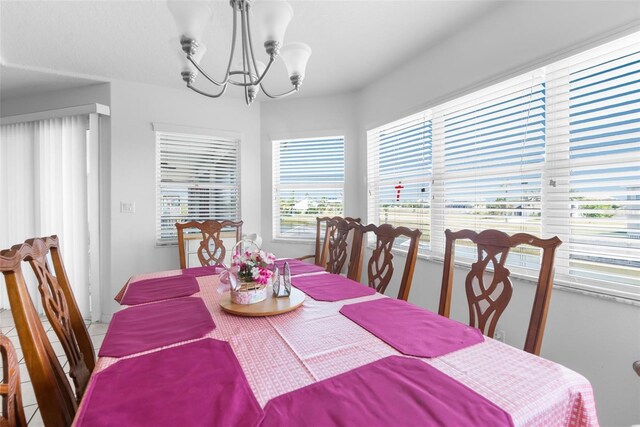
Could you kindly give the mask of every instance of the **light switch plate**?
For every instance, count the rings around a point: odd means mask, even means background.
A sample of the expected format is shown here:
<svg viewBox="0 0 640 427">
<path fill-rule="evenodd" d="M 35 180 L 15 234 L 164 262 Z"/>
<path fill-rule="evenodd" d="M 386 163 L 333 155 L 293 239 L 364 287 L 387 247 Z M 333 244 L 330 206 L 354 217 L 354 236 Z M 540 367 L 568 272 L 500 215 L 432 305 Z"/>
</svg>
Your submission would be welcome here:
<svg viewBox="0 0 640 427">
<path fill-rule="evenodd" d="M 120 204 L 120 212 L 123 213 L 135 213 L 135 202 L 125 202 L 121 201 Z"/>
</svg>

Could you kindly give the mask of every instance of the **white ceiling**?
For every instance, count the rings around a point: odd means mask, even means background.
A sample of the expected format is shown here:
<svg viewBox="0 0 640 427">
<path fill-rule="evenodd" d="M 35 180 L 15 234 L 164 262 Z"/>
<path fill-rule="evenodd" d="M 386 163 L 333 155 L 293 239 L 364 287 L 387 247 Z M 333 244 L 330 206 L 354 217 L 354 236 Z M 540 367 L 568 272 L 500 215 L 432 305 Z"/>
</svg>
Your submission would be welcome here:
<svg viewBox="0 0 640 427">
<path fill-rule="evenodd" d="M 93 80 L 126 80 L 179 88 L 183 87 L 178 60 L 175 52 L 178 48 L 176 28 L 164 1 L 1 1 L 0 6 L 0 52 L 4 66 L 0 81 L 0 96 L 4 99 L 36 91 L 64 89 L 73 85 L 74 77 L 79 78 L 77 86 L 89 84 Z M 358 90 L 381 75 L 471 23 L 503 2 L 493 0 L 447 1 L 424 0 L 420 1 L 293 1 L 294 17 L 288 29 L 285 41 L 305 41 L 313 50 L 302 89 L 298 96 L 313 96 Z M 228 56 L 231 21 L 231 9 L 226 0 L 211 2 L 214 12 L 214 22 L 205 32 L 204 43 L 209 49 L 202 62 L 212 76 L 220 76 Z M 283 64 L 279 60 L 264 83 L 274 92 L 288 90 L 290 86 Z M 13 66 L 41 71 L 50 70 L 57 76 L 47 76 L 43 73 L 12 71 Z M 262 44 L 257 33 L 253 42 L 258 49 Z M 213 89 L 200 80 L 198 86 L 206 90 Z M 240 91 L 233 87 L 237 97 Z"/>
</svg>

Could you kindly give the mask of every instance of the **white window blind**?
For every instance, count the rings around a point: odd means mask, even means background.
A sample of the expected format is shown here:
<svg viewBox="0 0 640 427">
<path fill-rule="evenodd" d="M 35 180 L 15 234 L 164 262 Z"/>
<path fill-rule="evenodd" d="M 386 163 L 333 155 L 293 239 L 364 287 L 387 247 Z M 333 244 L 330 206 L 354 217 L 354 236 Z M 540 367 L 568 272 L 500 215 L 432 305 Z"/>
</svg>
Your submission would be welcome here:
<svg viewBox="0 0 640 427">
<path fill-rule="evenodd" d="M 443 229 L 457 230 L 467 228 L 476 230 L 497 229 L 510 234 L 524 232 L 540 236 L 541 232 L 541 190 L 545 141 L 545 83 L 540 71 L 513 79 L 448 103 L 436 109 L 441 127 L 443 157 L 438 169 L 439 174 L 438 197 L 442 198 Z M 525 270 L 532 268 L 537 269 L 539 264 L 539 253 L 531 248 L 522 247 L 512 251 L 507 262 L 510 267 Z M 465 247 L 462 241 L 457 252 L 458 257 L 476 258 L 476 252 L 472 246 Z"/>
<path fill-rule="evenodd" d="M 412 229 L 418 228 L 423 232 L 420 243 L 420 250 L 424 252 L 429 248 L 430 226 L 430 210 L 432 167 L 432 125 L 430 113 L 427 111 L 370 131 L 367 135 L 368 141 L 368 209 L 369 221 L 379 224 L 388 223 L 398 226 L 405 226 Z"/>
<path fill-rule="evenodd" d="M 313 239 L 316 234 L 316 217 L 343 215 L 344 173 L 344 136 L 273 141 L 273 237 L 284 239 Z"/>
<path fill-rule="evenodd" d="M 564 243 L 556 253 L 556 283 L 633 299 L 640 300 L 640 32 L 435 107 L 421 113 L 368 132 L 368 221 L 418 227 L 429 237 L 429 245 L 421 245 L 421 253 L 441 258 L 444 250 L 444 230 L 468 228 L 478 231 L 493 228 L 512 234 L 526 232 L 546 238 L 558 235 Z M 539 252 L 527 247 L 510 255 L 508 263 L 511 270 L 528 276 L 539 263 Z M 423 188 L 419 182 L 426 182 L 424 191 L 432 197 L 420 206 L 425 209 L 421 214 L 415 192 Z M 457 249 L 457 255 L 474 259 L 473 249 L 463 247 Z M 402 205 L 407 188 L 414 193 L 411 207 Z M 394 190 L 399 181 L 404 188 L 399 201 Z M 422 133 L 423 145 L 416 145 L 413 132 Z"/>
<path fill-rule="evenodd" d="M 556 95 L 549 119 L 556 131 L 548 139 L 548 185 L 549 202 L 547 208 L 546 229 L 548 234 L 557 234 L 564 242 L 558 253 L 557 276 L 573 284 L 622 296 L 638 297 L 640 285 L 640 37 L 636 34 L 551 65 L 547 68 L 549 87 Z"/>
<path fill-rule="evenodd" d="M 175 223 L 179 221 L 204 220 L 240 220 L 239 139 L 165 132 L 156 132 L 157 186 L 157 199 L 156 220 L 157 239 L 159 243 L 175 242 L 177 238 Z"/>
</svg>

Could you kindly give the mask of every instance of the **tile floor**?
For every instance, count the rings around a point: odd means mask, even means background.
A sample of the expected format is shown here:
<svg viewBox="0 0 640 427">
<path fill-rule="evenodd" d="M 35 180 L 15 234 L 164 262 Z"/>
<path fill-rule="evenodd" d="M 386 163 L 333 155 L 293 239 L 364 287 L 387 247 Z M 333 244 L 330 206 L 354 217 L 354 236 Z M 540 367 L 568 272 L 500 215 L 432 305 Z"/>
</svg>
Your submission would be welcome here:
<svg viewBox="0 0 640 427">
<path fill-rule="evenodd" d="M 10 310 L 0 310 L 0 328 L 5 335 L 11 340 L 16 350 L 17 356 L 20 363 L 20 375 L 22 396 L 25 414 L 28 421 L 29 426 L 44 426 L 38 408 L 34 392 L 30 380 L 14 324 L 13 318 Z M 55 351 L 64 370 L 67 371 L 67 360 L 63 348 L 51 326 L 45 316 L 41 317 L 44 327 Z M 96 354 L 100 347 L 104 338 L 108 325 L 101 323 L 92 323 L 86 321 Z"/>
</svg>

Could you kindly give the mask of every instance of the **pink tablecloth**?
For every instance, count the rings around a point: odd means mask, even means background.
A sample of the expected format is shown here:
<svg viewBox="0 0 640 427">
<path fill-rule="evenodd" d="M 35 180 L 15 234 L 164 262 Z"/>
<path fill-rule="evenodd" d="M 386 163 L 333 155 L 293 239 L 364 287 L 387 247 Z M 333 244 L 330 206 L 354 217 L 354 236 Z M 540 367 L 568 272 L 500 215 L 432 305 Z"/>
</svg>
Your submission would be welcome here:
<svg viewBox="0 0 640 427">
<path fill-rule="evenodd" d="M 267 318 L 244 318 L 231 316 L 223 312 L 217 303 L 222 296 L 217 293 L 219 282 L 217 276 L 204 276 L 198 278 L 201 291 L 193 296 L 203 299 L 217 326 L 207 337 L 228 341 L 236 354 L 254 394 L 262 408 L 272 398 L 391 355 L 400 355 L 397 351 L 339 313 L 340 308 L 345 304 L 385 297 L 378 294 L 366 297 L 336 302 L 320 302 L 308 297 L 301 308 L 288 314 Z M 421 360 L 462 383 L 509 413 L 515 426 L 597 426 L 598 422 L 591 385 L 583 376 L 562 366 L 486 337 L 485 342 L 439 357 Z M 102 357 L 97 360 L 96 371 L 100 371 L 120 359 Z M 170 271 L 136 277 L 131 280 L 174 275 L 180 271 Z"/>
</svg>

